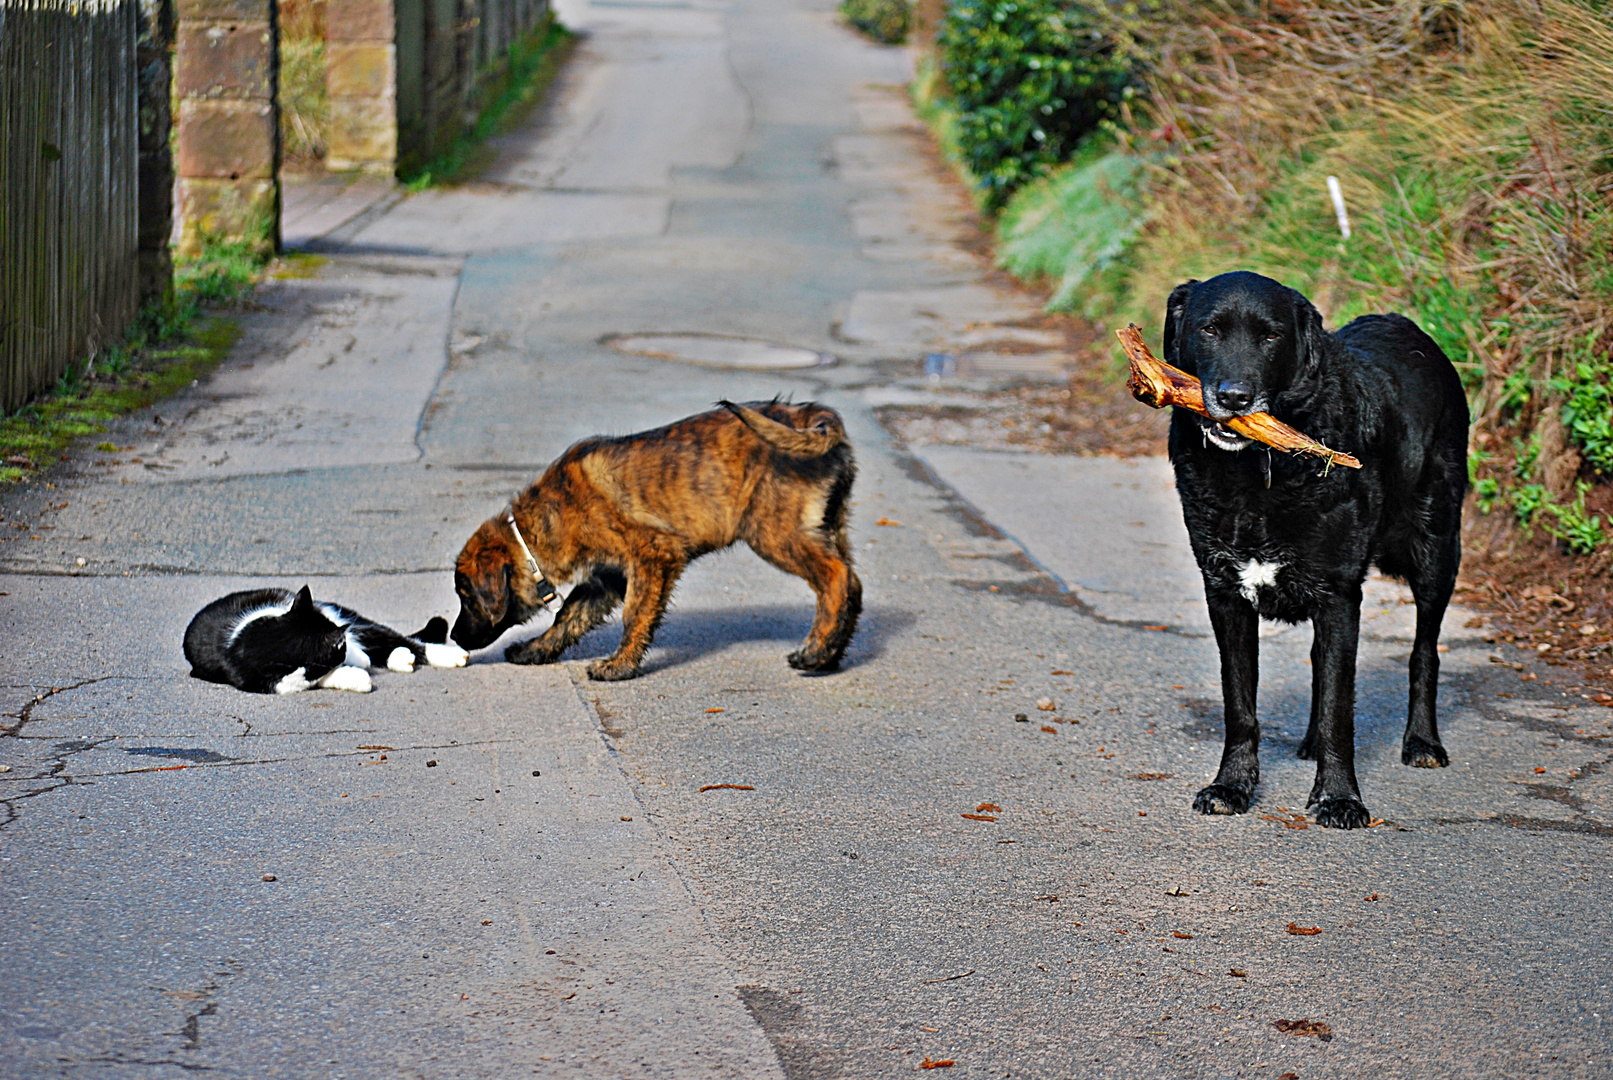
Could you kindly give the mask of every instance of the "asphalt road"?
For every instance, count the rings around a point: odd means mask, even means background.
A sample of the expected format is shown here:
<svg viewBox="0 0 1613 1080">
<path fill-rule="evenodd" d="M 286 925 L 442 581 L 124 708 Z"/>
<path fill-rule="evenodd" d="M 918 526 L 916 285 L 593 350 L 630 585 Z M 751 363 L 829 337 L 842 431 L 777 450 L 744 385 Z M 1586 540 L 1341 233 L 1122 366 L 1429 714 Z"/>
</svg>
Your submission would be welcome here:
<svg viewBox="0 0 1613 1080">
<path fill-rule="evenodd" d="M 896 445 L 872 417 L 880 404 L 946 401 L 951 386 L 1058 376 L 1057 343 L 1022 325 L 1036 309 L 969 250 L 960 197 L 929 154 L 898 87 L 909 77 L 906 54 L 865 44 L 838 26 L 826 4 L 593 2 L 562 7 L 587 37 L 546 111 L 501 143 L 498 164 L 475 185 L 415 196 L 336 231 L 317 274 L 265 284 L 242 319 L 243 342 L 214 379 L 115 428 L 116 453 L 84 449 L 39 482 L 0 493 L 0 1073 L 7 1076 L 496 1077 L 877 1077 L 951 1060 L 948 1077 L 1608 1076 L 1611 713 L 1504 664 L 1468 611 L 1451 615 L 1441 703 L 1449 770 L 1399 766 L 1409 625 L 1395 585 L 1372 584 L 1361 656 L 1359 766 L 1367 804 L 1386 824 L 1354 834 L 1297 827 L 1312 767 L 1291 757 L 1306 718 L 1308 631 L 1270 627 L 1263 638 L 1265 772 L 1250 814 L 1206 820 L 1188 807 L 1219 759 L 1218 670 L 1165 465 Z M 648 427 L 731 398 L 816 397 L 843 410 L 861 465 L 852 527 L 868 607 L 842 673 L 804 678 L 782 662 L 812 621 L 810 592 L 740 549 L 693 566 L 638 681 L 592 685 L 581 668 L 615 646 L 614 623 L 551 668 L 513 668 L 491 649 L 464 670 L 377 674 L 375 693 L 257 697 L 187 679 L 179 635 L 199 606 L 233 587 L 299 583 L 405 629 L 452 608 L 451 557 L 470 530 L 576 437 Z M 773 372 L 717 368 L 615 349 L 612 336 L 653 331 L 750 337 L 834 356 L 833 365 Z M 955 379 L 926 381 L 921 357 L 938 349 L 960 358 Z M 1321 1021 L 1329 1035 L 1287 1033 L 1276 1021 Z"/>
</svg>

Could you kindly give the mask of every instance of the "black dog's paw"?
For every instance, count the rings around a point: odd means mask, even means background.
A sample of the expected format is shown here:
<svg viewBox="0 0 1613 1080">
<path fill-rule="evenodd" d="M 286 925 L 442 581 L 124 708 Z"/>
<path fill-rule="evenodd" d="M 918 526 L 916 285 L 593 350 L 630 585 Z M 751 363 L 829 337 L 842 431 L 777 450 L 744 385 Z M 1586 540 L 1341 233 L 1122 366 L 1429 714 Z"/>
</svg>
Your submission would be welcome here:
<svg viewBox="0 0 1613 1080">
<path fill-rule="evenodd" d="M 511 645 L 505 651 L 505 658 L 509 663 L 528 665 L 540 665 L 552 663 L 558 658 L 557 654 L 547 649 L 537 646 L 535 640 Z"/>
<path fill-rule="evenodd" d="M 1296 758 L 1304 760 L 1314 760 L 1316 756 L 1315 749 L 1315 737 L 1314 732 L 1308 732 L 1302 740 L 1296 752 Z"/>
<path fill-rule="evenodd" d="M 1447 767 L 1449 763 L 1448 755 L 1443 746 L 1436 742 L 1429 742 L 1419 737 L 1411 736 L 1406 739 L 1403 745 L 1401 758 L 1404 765 L 1422 768 L 1440 768 Z"/>
<path fill-rule="evenodd" d="M 1212 784 L 1200 790 L 1193 802 L 1193 810 L 1205 815 L 1220 815 L 1243 814 L 1248 808 L 1252 793 L 1220 784 Z"/>
<path fill-rule="evenodd" d="M 1324 798 L 1313 804 L 1316 823 L 1325 828 L 1348 829 L 1364 828 L 1370 823 L 1370 815 L 1359 799 L 1346 796 Z"/>
<path fill-rule="evenodd" d="M 586 674 L 591 680 L 609 682 L 631 680 L 639 674 L 638 664 L 617 661 L 614 657 L 593 662 L 586 669 Z"/>
<path fill-rule="evenodd" d="M 786 660 L 789 666 L 797 670 L 821 673 L 837 671 L 840 664 L 840 657 L 822 652 L 803 648 L 787 655 Z"/>
</svg>

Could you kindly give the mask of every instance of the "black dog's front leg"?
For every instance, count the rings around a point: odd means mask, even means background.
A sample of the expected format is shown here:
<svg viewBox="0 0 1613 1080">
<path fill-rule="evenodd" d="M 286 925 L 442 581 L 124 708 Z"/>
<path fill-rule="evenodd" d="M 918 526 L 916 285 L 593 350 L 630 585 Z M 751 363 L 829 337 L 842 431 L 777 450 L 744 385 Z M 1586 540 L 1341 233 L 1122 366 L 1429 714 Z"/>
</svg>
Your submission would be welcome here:
<svg viewBox="0 0 1613 1080">
<path fill-rule="evenodd" d="M 1324 827 L 1355 828 L 1366 826 L 1371 818 L 1362 802 L 1354 770 L 1354 727 L 1355 683 L 1360 597 L 1358 589 L 1353 595 L 1331 597 L 1323 601 L 1311 615 L 1315 637 L 1313 685 L 1318 689 L 1312 710 L 1315 726 L 1314 752 L 1318 765 L 1317 777 L 1307 804 L 1315 809 L 1317 822 Z"/>
<path fill-rule="evenodd" d="M 1259 779 L 1258 751 L 1259 729 L 1256 713 L 1258 673 L 1258 618 L 1252 605 L 1239 595 L 1211 593 L 1207 603 L 1219 650 L 1224 705 L 1225 741 L 1222 761 L 1214 782 L 1200 791 L 1193 802 L 1194 809 L 1203 814 L 1245 813 Z"/>
</svg>

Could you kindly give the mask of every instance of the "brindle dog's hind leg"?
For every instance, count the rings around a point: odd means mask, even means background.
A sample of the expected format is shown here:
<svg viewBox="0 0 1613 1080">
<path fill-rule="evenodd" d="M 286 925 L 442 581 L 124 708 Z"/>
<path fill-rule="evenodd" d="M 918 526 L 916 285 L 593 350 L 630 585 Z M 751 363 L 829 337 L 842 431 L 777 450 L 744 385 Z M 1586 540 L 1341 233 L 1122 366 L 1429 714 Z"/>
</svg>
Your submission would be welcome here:
<svg viewBox="0 0 1613 1080">
<path fill-rule="evenodd" d="M 663 615 L 683 566 L 646 562 L 628 568 L 623 616 L 623 637 L 617 650 L 611 657 L 595 662 L 587 667 L 588 678 L 601 681 L 618 681 L 634 678 Z"/>
<path fill-rule="evenodd" d="M 550 628 L 537 638 L 510 646 L 506 651 L 507 661 L 520 664 L 546 664 L 556 661 L 564 651 L 605 620 L 622 600 L 626 592 L 626 580 L 621 572 L 613 568 L 598 568 L 589 578 L 572 589 Z"/>
<path fill-rule="evenodd" d="M 782 570 L 800 577 L 812 587 L 817 597 L 816 615 L 813 625 L 801 647 L 786 658 L 791 667 L 806 671 L 825 672 L 835 670 L 856 629 L 862 606 L 862 588 L 859 578 L 833 538 L 814 530 L 791 533 L 780 543 L 764 535 L 749 539 L 750 546 L 765 560 Z"/>
</svg>

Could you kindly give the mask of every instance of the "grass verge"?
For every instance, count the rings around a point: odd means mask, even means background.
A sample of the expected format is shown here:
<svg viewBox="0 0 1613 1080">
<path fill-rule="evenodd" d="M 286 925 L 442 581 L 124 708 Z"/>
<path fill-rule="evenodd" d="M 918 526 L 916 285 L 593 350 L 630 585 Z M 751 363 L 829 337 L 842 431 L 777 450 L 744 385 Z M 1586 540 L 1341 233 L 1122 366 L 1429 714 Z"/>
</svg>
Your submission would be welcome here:
<svg viewBox="0 0 1613 1080">
<path fill-rule="evenodd" d="M 0 486 L 22 482 L 50 464 L 74 439 L 106 432 L 106 423 L 184 389 L 219 363 L 240 335 L 238 325 L 222 313 L 207 309 L 242 297 L 261 276 L 267 261 L 258 245 L 210 243 L 193 259 L 179 263 L 175 270 L 176 300 L 172 310 L 166 312 L 153 305 L 141 310 L 120 344 L 101 350 L 81 366 L 71 366 L 54 387 L 0 420 Z M 290 272 L 299 269 L 293 256 Z"/>
<path fill-rule="evenodd" d="M 400 170 L 399 179 L 413 192 L 466 179 L 487 163 L 492 154 L 485 141 L 512 128 L 538 104 L 578 38 L 551 16 L 523 41 L 510 47 L 502 73 L 485 87 L 482 94 L 484 104 L 474 125 L 463 132 L 442 154 L 418 166 Z"/>
</svg>

